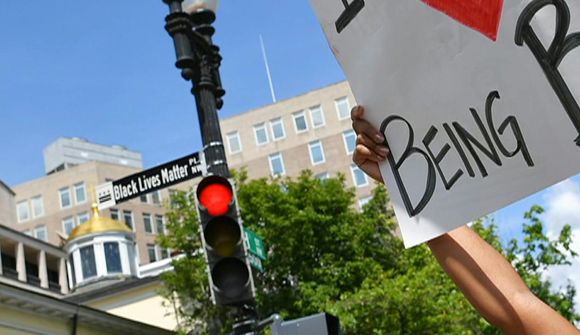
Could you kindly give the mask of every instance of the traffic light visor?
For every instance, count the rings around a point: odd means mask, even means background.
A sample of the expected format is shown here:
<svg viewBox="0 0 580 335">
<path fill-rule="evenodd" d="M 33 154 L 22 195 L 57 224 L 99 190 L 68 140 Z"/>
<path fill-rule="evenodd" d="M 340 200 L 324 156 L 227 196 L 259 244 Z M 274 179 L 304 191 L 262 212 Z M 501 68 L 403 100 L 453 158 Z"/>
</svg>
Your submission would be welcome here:
<svg viewBox="0 0 580 335">
<path fill-rule="evenodd" d="M 206 244 L 213 249 L 213 251 L 221 257 L 232 256 L 242 239 L 241 231 L 238 223 L 230 217 L 224 216 L 216 217 L 209 221 L 204 230 L 204 236 Z"/>
<path fill-rule="evenodd" d="M 211 273 L 213 284 L 223 295 L 229 298 L 236 298 L 246 290 L 249 283 L 250 275 L 246 264 L 239 259 L 231 257 L 229 257 L 222 260 L 216 264 Z"/>
<path fill-rule="evenodd" d="M 207 211 L 212 216 L 219 216 L 227 213 L 233 197 L 233 191 L 231 185 L 227 179 L 217 176 L 211 176 L 206 178 L 198 185 L 197 194 L 198 201 Z"/>
</svg>

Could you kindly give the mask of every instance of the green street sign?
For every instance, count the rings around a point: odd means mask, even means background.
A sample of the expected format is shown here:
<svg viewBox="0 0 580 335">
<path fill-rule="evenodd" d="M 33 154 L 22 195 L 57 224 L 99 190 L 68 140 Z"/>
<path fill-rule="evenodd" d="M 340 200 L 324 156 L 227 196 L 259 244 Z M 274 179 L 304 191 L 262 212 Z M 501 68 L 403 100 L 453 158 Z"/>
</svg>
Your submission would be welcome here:
<svg viewBox="0 0 580 335">
<path fill-rule="evenodd" d="M 251 253 L 263 260 L 266 260 L 266 253 L 263 242 L 262 238 L 254 232 L 249 229 L 244 227 L 246 238 L 247 247 L 250 253 Z"/>
<path fill-rule="evenodd" d="M 261 259 L 256 256 L 252 254 L 249 254 L 248 257 L 249 262 L 251 266 L 261 272 L 263 272 L 263 268 L 262 264 Z"/>
</svg>

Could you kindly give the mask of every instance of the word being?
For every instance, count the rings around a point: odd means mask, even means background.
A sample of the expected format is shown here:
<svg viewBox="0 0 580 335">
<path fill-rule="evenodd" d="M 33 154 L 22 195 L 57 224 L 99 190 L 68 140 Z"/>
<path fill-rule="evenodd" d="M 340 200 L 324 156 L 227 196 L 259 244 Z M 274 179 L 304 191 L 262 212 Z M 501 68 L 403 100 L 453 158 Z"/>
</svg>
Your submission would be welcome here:
<svg viewBox="0 0 580 335">
<path fill-rule="evenodd" d="M 349 4 L 347 0 L 341 0 L 341 1 L 345 7 L 345 9 L 338 18 L 335 23 L 336 31 L 340 34 L 365 6 L 364 0 L 354 0 Z"/>
<path fill-rule="evenodd" d="M 554 90 L 572 122 L 579 134 L 575 141 L 576 145 L 580 147 L 580 108 L 569 88 L 558 70 L 559 65 L 568 53 L 580 45 L 580 32 L 573 33 L 568 35 L 570 23 L 570 12 L 565 0 L 535 0 L 525 7 L 518 19 L 515 36 L 515 43 L 520 46 L 525 42 L 532 52 L 539 63 L 549 82 Z M 547 51 L 537 36 L 530 23 L 534 16 L 543 8 L 548 5 L 553 5 L 556 10 L 556 30 L 552 41 Z"/>
<path fill-rule="evenodd" d="M 442 126 L 451 144 L 447 143 L 436 153 L 432 149 L 432 144 L 439 131 L 435 126 L 431 126 L 421 141 L 425 150 L 415 146 L 414 131 L 410 123 L 402 117 L 397 115 L 392 115 L 383 120 L 379 129 L 385 136 L 387 128 L 392 122 L 402 123 L 407 127 L 409 136 L 406 146 L 398 160 L 393 155 L 388 155 L 389 163 L 408 215 L 412 217 L 420 213 L 432 198 L 435 188 L 438 174 L 446 190 L 450 190 L 454 185 L 465 173 L 472 178 L 476 177 L 476 168 L 482 178 L 488 177 L 488 172 L 481 158 L 481 154 L 486 157 L 497 166 L 503 166 L 500 154 L 508 158 L 521 154 L 528 167 L 535 166 L 526 144 L 518 122 L 514 116 L 508 116 L 496 129 L 492 114 L 493 101 L 500 98 L 498 91 L 492 91 L 487 97 L 485 107 L 485 125 L 475 108 L 469 108 L 480 135 L 484 139 L 483 143 L 457 122 L 443 123 Z M 423 195 L 417 205 L 413 206 L 399 171 L 407 159 L 414 155 L 422 156 L 427 164 L 427 181 Z M 460 158 L 462 165 L 450 176 L 446 176 L 441 167 L 442 163 L 452 146 Z M 508 149 L 500 138 L 509 126 L 517 144 L 512 150 Z M 468 154 L 475 163 L 475 168 L 468 158 Z M 384 143 L 389 146 L 388 141 Z"/>
</svg>

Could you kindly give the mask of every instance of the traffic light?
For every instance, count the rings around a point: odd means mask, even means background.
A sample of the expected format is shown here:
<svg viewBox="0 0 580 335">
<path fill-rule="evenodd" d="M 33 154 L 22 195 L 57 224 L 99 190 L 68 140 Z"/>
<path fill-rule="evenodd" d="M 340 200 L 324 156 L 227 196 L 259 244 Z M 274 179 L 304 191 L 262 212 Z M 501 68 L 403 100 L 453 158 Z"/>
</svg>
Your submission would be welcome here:
<svg viewBox="0 0 580 335">
<path fill-rule="evenodd" d="M 243 229 L 238 210 L 235 189 L 228 179 L 218 176 L 208 176 L 201 181 L 197 187 L 196 193 L 197 205 L 203 238 L 203 244 L 207 261 L 210 286 L 213 302 L 218 305 L 241 305 L 254 300 L 255 294 L 251 271 L 248 265 L 247 256 L 243 235 Z"/>
</svg>

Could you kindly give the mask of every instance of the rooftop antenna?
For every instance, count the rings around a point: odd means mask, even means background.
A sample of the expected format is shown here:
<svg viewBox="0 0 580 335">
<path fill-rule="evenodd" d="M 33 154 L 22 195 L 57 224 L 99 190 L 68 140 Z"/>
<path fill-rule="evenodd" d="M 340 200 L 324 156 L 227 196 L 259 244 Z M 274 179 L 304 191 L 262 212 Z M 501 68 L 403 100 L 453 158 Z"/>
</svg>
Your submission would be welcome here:
<svg viewBox="0 0 580 335">
<path fill-rule="evenodd" d="M 265 66 L 269 83 L 270 90 L 272 98 L 273 103 L 276 103 L 276 98 L 274 90 L 270 71 L 265 48 L 263 40 L 261 33 L 259 36 L 262 53 Z"/>
</svg>

